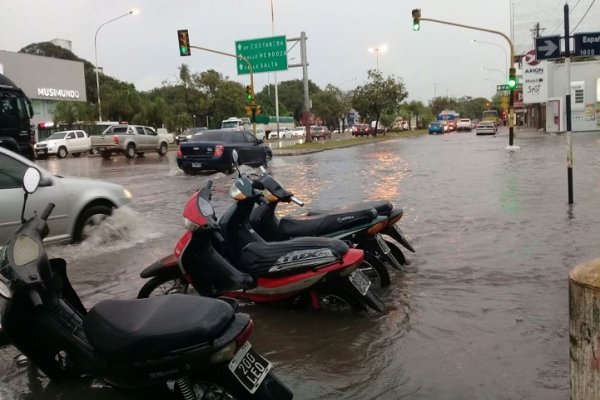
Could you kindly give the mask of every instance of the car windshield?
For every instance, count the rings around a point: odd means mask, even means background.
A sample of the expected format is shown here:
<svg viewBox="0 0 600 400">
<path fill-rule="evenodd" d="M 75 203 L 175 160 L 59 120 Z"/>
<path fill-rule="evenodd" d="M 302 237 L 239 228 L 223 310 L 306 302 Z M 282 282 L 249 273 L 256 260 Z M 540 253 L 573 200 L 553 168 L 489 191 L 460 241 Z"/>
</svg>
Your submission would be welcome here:
<svg viewBox="0 0 600 400">
<path fill-rule="evenodd" d="M 464 122 L 470 122 L 470 120 L 468 119 L 462 119 L 459 121 Z"/>
<path fill-rule="evenodd" d="M 47 138 L 47 140 L 51 140 L 64 139 L 64 138 L 67 133 L 68 132 L 63 131 L 61 132 L 57 132 L 51 135 Z"/>
<path fill-rule="evenodd" d="M 196 133 L 192 136 L 191 141 L 196 142 L 229 142 L 233 139 L 232 132 L 214 131 L 201 131 Z"/>
</svg>

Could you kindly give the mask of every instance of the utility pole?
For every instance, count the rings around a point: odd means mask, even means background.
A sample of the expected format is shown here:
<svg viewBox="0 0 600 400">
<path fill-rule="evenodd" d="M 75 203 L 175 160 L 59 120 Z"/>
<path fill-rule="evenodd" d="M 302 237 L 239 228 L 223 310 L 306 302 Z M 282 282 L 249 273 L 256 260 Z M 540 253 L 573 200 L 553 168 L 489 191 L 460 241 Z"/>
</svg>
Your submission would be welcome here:
<svg viewBox="0 0 600 400">
<path fill-rule="evenodd" d="M 568 195 L 568 200 L 569 204 L 573 204 L 574 201 L 573 196 L 573 157 L 571 131 L 572 130 L 571 111 L 571 86 L 570 55 L 569 20 L 569 8 L 568 4 L 564 4 L 564 22 L 565 54 L 565 64 L 567 79 L 565 106 L 566 106 L 566 114 L 567 158 Z"/>
<path fill-rule="evenodd" d="M 296 38 L 286 39 L 290 42 L 294 41 L 300 43 L 301 60 L 300 64 L 288 65 L 288 68 L 302 67 L 303 73 L 303 84 L 304 106 L 303 114 L 304 114 L 303 121 L 304 119 L 306 130 L 306 142 L 311 142 L 310 127 L 310 123 L 306 123 L 306 118 L 310 111 L 309 83 L 308 80 L 308 66 L 306 41 L 308 39 L 304 31 L 301 31 L 300 38 Z"/>
</svg>

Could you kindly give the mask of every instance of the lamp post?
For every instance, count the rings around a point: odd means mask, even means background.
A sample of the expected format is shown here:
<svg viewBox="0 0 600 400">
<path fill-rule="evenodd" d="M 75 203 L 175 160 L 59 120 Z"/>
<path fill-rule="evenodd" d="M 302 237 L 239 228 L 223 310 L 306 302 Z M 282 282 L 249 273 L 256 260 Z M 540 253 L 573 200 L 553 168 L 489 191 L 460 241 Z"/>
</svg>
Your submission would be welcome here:
<svg viewBox="0 0 600 400">
<path fill-rule="evenodd" d="M 136 14 L 138 10 L 131 10 L 126 13 L 115 18 L 109 20 L 101 24 L 97 29 L 95 33 L 94 41 L 95 61 L 95 72 L 96 78 L 97 94 L 97 98 L 99 114 L 99 120 L 101 123 L 102 119 L 101 104 L 100 98 L 99 77 L 97 55 L 97 36 L 100 29 L 104 26 L 111 22 L 113 22 L 129 15 Z"/>
<path fill-rule="evenodd" d="M 506 72 L 502 71 L 503 70 L 493 68 L 485 67 L 481 67 L 482 70 L 484 70 L 496 72 L 500 73 L 502 75 L 503 79 L 507 79 L 507 75 Z"/>
<path fill-rule="evenodd" d="M 275 102 L 276 124 L 276 129 L 278 137 L 279 137 L 279 132 L 280 128 L 279 123 L 279 116 L 278 93 L 278 87 L 277 74 L 278 73 L 274 72 L 274 80 L 275 98 Z M 275 36 L 274 17 L 274 13 L 273 0 L 270 0 L 271 15 L 272 25 L 272 36 Z"/>
<path fill-rule="evenodd" d="M 471 42 L 474 43 L 478 43 L 496 46 L 502 49 L 504 53 L 505 57 L 504 59 L 505 63 L 505 71 L 508 71 L 508 63 L 507 65 L 508 56 L 505 48 L 501 45 L 496 43 L 484 41 L 477 40 L 475 39 L 471 39 Z"/>
<path fill-rule="evenodd" d="M 385 44 L 378 46 L 369 48 L 368 51 L 372 53 L 376 53 L 376 61 L 377 71 L 379 71 L 379 56 L 380 52 L 383 53 L 387 52 L 388 47 L 387 44 Z"/>
</svg>

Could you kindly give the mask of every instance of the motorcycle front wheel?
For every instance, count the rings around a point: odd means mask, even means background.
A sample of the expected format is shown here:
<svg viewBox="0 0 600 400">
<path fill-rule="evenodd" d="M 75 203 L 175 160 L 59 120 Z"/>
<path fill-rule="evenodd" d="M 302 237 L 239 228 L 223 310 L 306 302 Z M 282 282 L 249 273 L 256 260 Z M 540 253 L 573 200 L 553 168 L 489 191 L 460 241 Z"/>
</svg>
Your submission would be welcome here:
<svg viewBox="0 0 600 400">
<path fill-rule="evenodd" d="M 156 276 L 149 280 L 140 290 L 137 297 L 138 299 L 173 294 L 196 294 L 196 292 L 192 286 L 179 275 L 180 274 L 175 272 L 173 273 L 167 273 Z"/>
</svg>

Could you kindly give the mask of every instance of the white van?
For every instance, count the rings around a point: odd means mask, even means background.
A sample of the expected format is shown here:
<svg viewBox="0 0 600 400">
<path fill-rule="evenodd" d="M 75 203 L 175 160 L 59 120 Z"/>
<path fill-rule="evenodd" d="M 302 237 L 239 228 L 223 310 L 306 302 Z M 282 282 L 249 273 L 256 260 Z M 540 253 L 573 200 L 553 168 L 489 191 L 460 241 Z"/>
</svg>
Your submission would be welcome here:
<svg viewBox="0 0 600 400">
<path fill-rule="evenodd" d="M 221 125 L 221 129 L 242 129 L 250 127 L 251 123 L 249 118 L 243 118 L 231 117 L 227 119 L 222 121 Z"/>
</svg>

